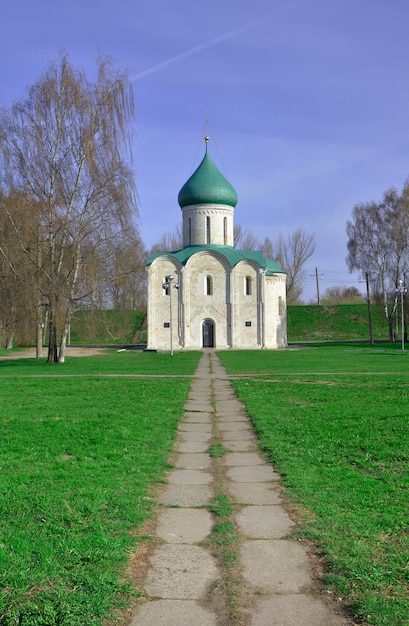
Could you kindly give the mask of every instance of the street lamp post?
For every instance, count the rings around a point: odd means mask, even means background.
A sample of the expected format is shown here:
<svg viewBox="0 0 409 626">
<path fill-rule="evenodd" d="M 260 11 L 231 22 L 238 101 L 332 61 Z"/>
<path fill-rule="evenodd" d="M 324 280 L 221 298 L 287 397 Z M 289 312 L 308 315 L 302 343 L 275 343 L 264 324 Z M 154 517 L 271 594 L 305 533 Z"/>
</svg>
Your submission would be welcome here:
<svg viewBox="0 0 409 626">
<path fill-rule="evenodd" d="M 168 292 L 169 296 L 169 320 L 170 342 L 170 356 L 174 357 L 173 356 L 173 338 L 172 315 L 172 283 L 174 279 L 174 275 L 169 275 L 165 277 L 165 282 L 162 284 L 162 288 Z M 177 289 L 179 289 L 179 284 L 177 283 L 173 286 Z"/>
<path fill-rule="evenodd" d="M 405 349 L 404 338 L 405 329 L 404 320 L 404 296 L 407 292 L 407 289 L 404 284 L 402 280 L 399 280 L 398 285 L 396 289 L 396 293 L 400 293 L 401 299 L 401 321 L 402 343 L 402 351 L 406 350 Z"/>
</svg>

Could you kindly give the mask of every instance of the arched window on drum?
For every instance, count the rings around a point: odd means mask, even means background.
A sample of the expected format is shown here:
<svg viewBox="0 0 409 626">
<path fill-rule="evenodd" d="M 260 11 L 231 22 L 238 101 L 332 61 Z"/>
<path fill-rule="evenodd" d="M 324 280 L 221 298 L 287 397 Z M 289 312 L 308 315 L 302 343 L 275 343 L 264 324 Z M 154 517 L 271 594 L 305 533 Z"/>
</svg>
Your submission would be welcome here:
<svg viewBox="0 0 409 626">
<path fill-rule="evenodd" d="M 213 278 L 211 275 L 207 275 L 205 278 L 205 294 L 208 295 L 208 296 L 213 295 Z"/>
</svg>

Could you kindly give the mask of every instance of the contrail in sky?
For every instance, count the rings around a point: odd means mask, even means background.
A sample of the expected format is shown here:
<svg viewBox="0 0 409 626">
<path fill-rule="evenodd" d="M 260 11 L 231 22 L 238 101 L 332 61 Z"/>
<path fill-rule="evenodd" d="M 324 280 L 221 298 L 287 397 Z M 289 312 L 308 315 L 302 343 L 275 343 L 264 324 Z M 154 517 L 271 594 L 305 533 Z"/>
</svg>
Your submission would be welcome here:
<svg viewBox="0 0 409 626">
<path fill-rule="evenodd" d="M 254 27 L 263 22 L 266 18 L 270 17 L 271 13 L 254 20 L 243 26 L 218 36 L 208 41 L 202 43 L 184 52 L 130 77 L 128 81 L 133 82 L 144 78 L 165 68 L 177 63 L 219 43 L 242 33 Z M 285 10 L 296 8 L 305 4 L 309 1 L 307 0 L 299 0 L 285 6 Z"/>
<path fill-rule="evenodd" d="M 154 73 L 179 62 L 197 53 L 213 46 L 221 42 L 237 35 L 255 26 L 263 21 L 268 16 L 264 16 L 243 26 L 218 36 L 206 42 L 201 43 L 186 51 L 152 67 L 134 75 L 129 78 L 131 82 L 142 79 Z"/>
</svg>

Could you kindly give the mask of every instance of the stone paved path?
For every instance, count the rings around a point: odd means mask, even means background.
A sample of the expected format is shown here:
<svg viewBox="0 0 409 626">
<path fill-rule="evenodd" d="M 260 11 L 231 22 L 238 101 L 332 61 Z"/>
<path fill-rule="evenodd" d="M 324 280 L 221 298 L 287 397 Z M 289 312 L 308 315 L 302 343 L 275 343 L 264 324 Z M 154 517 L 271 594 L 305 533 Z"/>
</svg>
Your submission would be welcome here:
<svg viewBox="0 0 409 626">
<path fill-rule="evenodd" d="M 157 543 L 152 553 L 144 587 L 148 600 L 137 604 L 130 626 L 254 626 L 346 626 L 353 624 L 329 606 L 323 597 L 313 591 L 312 563 L 304 543 L 285 538 L 296 527 L 281 504 L 282 488 L 272 466 L 264 461 L 258 450 L 258 442 L 242 405 L 234 394 L 227 375 L 216 354 L 210 351 L 203 354 L 191 386 L 190 396 L 185 406 L 184 418 L 180 425 L 180 435 L 172 463 L 174 468 L 168 477 L 168 484 L 159 498 L 156 529 Z M 228 494 L 234 504 L 233 517 L 236 533 L 241 538 L 233 545 L 238 557 L 238 565 L 227 571 L 221 560 L 216 558 L 209 543 L 214 526 L 220 521 L 206 508 L 219 493 Z M 209 446 L 220 442 L 227 452 L 222 458 L 212 458 L 208 452 Z"/>
</svg>

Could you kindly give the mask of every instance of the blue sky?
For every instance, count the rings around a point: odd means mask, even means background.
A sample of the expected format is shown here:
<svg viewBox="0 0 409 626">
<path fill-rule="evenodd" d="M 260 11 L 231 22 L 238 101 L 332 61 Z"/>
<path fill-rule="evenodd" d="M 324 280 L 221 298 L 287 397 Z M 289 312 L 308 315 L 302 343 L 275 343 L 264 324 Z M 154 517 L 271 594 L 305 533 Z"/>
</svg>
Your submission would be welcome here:
<svg viewBox="0 0 409 626">
<path fill-rule="evenodd" d="M 34 82 L 63 49 L 74 65 L 83 67 L 91 78 L 98 53 L 110 55 L 133 76 L 136 110 L 134 146 L 136 180 L 139 194 L 142 237 L 148 247 L 179 222 L 181 215 L 176 194 L 203 157 L 207 110 L 210 156 L 237 190 L 239 201 L 234 219 L 262 239 L 266 236 L 273 240 L 280 234 L 288 235 L 299 227 L 316 235 L 317 250 L 306 266 L 308 278 L 304 294 L 305 301 L 315 297 L 315 266 L 319 273 L 321 295 L 329 285 L 355 285 L 363 291 L 363 284 L 347 272 L 345 224 L 355 203 L 379 199 L 389 186 L 401 188 L 409 173 L 409 92 L 407 74 L 409 54 L 409 3 L 405 0 L 216 0 L 70 0 L 15 0 L 2 7 L 2 36 L 0 40 L 0 101 L 4 106 L 25 95 L 25 88 Z"/>
</svg>

